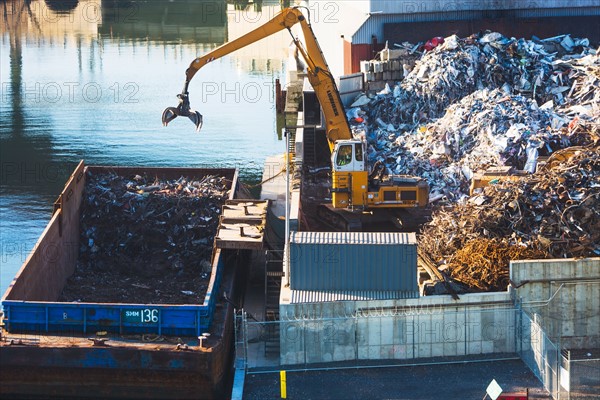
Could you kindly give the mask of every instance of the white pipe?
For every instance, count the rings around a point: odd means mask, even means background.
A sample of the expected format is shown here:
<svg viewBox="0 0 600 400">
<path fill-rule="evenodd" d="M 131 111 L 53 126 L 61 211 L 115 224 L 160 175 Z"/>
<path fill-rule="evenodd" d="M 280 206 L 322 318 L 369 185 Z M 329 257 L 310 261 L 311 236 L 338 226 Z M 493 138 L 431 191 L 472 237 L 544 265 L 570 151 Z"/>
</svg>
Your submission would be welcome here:
<svg viewBox="0 0 600 400">
<path fill-rule="evenodd" d="M 285 145 L 286 145 L 284 158 L 286 165 L 286 182 L 285 205 L 285 235 L 284 250 L 284 254 L 286 265 L 286 271 L 285 275 L 287 284 L 289 285 L 289 275 L 290 271 L 289 258 L 289 247 L 287 253 L 285 250 L 289 243 L 290 228 L 289 223 L 289 202 L 290 193 L 289 195 L 290 188 L 289 181 L 290 183 L 289 165 L 290 167 L 289 152 L 289 137 L 290 133 L 284 127 L 283 132 L 286 138 Z"/>
</svg>

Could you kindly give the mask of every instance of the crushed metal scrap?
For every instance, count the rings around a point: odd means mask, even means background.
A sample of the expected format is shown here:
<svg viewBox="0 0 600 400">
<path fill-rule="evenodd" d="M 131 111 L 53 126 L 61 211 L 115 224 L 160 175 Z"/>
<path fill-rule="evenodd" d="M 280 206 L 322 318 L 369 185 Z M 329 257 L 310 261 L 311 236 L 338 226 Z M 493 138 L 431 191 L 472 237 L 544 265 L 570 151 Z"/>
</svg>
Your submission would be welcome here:
<svg viewBox="0 0 600 400">
<path fill-rule="evenodd" d="M 522 177 L 515 181 L 501 181 L 483 188 L 482 192 L 464 203 L 437 209 L 433 214 L 432 221 L 423 229 L 419 243 L 420 249 L 430 256 L 437 266 L 457 281 L 467 285 L 473 290 L 505 290 L 508 282 L 507 275 L 510 260 L 545 258 L 585 257 L 600 256 L 600 145 L 584 148 L 571 148 L 556 153 L 557 162 L 551 158 L 546 165 L 535 174 Z"/>
<path fill-rule="evenodd" d="M 387 88 L 371 99 L 363 95 L 359 107 L 348 110 L 355 135 L 366 137 L 370 145 L 369 158 L 371 165 L 382 161 L 389 173 L 414 175 L 426 178 L 431 185 L 431 201 L 448 200 L 452 202 L 466 199 L 472 173 L 494 166 L 509 166 L 534 172 L 538 156 L 548 156 L 557 150 L 574 145 L 588 145 L 597 140 L 597 122 L 600 112 L 600 57 L 586 39 L 571 39 L 568 35 L 542 40 L 508 39 L 496 32 L 479 37 L 474 36 L 464 39 L 446 38 L 444 43 L 422 57 L 407 77 L 392 90 Z M 365 122 L 355 123 L 360 116 Z"/>
<path fill-rule="evenodd" d="M 212 246 L 218 225 L 219 214 L 227 196 L 228 183 L 224 177 L 207 176 L 199 180 L 192 180 L 185 177 L 170 181 L 144 176 L 125 177 L 114 174 L 88 174 L 82 205 L 80 224 L 80 246 L 77 267 L 62 293 L 59 301 L 184 304 L 203 302 L 211 270 Z"/>
<path fill-rule="evenodd" d="M 363 94 L 347 113 L 356 136 L 365 136 L 369 144 L 369 160 L 371 165 L 382 161 L 389 173 L 414 175 L 426 178 L 431 188 L 430 201 L 434 208 L 431 222 L 420 233 L 420 250 L 429 256 L 435 266 L 460 288 L 477 291 L 504 290 L 508 283 L 508 264 L 514 259 L 600 256 L 600 155 L 600 50 L 591 48 L 588 40 L 564 35 L 546 39 L 517 39 L 490 32 L 461 39 L 453 35 L 438 41 L 417 62 L 406 78 L 392 89 L 388 86 L 378 94 Z M 509 180 L 488 179 L 478 187 L 470 183 L 491 167 L 518 172 Z"/>
</svg>

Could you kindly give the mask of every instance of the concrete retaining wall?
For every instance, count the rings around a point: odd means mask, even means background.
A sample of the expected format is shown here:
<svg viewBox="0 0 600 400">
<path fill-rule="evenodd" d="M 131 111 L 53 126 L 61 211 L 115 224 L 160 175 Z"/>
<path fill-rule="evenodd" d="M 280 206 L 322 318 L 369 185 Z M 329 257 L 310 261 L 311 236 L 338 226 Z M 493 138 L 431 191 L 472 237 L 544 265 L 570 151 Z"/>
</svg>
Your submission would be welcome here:
<svg viewBox="0 0 600 400">
<path fill-rule="evenodd" d="M 523 309 L 532 314 L 536 314 L 541 325 L 550 338 L 560 343 L 561 347 L 575 349 L 600 347 L 600 258 L 590 258 L 586 259 L 564 259 L 533 261 L 511 261 L 511 279 L 515 287 L 516 296 L 522 304 Z"/>
<path fill-rule="evenodd" d="M 378 301 L 350 301 L 323 303 L 280 304 L 280 351 L 282 364 L 295 364 L 358 360 L 403 360 L 433 357 L 447 357 L 499 353 L 512 353 L 516 352 L 515 335 L 516 314 L 508 292 L 463 295 L 457 302 L 449 296 L 436 296 L 413 299 Z"/>
</svg>

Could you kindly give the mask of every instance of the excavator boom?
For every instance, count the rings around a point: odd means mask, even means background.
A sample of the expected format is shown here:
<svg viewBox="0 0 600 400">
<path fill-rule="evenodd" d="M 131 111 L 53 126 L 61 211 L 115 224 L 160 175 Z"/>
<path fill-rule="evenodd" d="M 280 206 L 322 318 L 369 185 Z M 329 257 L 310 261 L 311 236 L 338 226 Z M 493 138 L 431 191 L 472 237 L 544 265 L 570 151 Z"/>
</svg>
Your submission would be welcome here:
<svg viewBox="0 0 600 400">
<path fill-rule="evenodd" d="M 290 28 L 299 23 L 303 32 L 306 49 L 298 39 L 293 37 L 294 42 L 307 65 L 308 79 L 321 103 L 327 126 L 327 134 L 330 150 L 332 150 L 336 140 L 343 139 L 351 139 L 352 135 L 344 111 L 334 79 L 325 60 L 322 52 L 310 25 L 298 7 L 291 7 L 283 10 L 266 23 L 254 30 L 207 53 L 193 60 L 185 73 L 185 82 L 182 92 L 177 95 L 180 102 L 177 107 L 168 107 L 163 114 L 162 122 L 165 126 L 177 116 L 187 116 L 195 123 L 198 131 L 202 123 L 202 116 L 197 111 L 193 111 L 190 107 L 188 90 L 190 82 L 197 72 L 204 66 L 213 61 L 285 29 L 291 32 Z"/>
<path fill-rule="evenodd" d="M 332 202 L 326 211 L 336 225 L 348 230 L 360 229 L 359 224 L 353 223 L 351 216 L 368 209 L 392 209 L 425 207 L 428 202 L 428 184 L 420 178 L 410 177 L 390 176 L 385 180 L 381 177 L 376 179 L 368 174 L 366 143 L 361 139 L 353 138 L 335 80 L 330 71 L 310 24 L 298 6 L 284 9 L 260 27 L 193 60 L 185 73 L 185 80 L 182 92 L 178 96 L 180 104 L 176 107 L 169 107 L 164 111 L 162 121 L 165 126 L 177 116 L 188 116 L 199 130 L 202 124 L 202 115 L 190 108 L 188 88 L 192 79 L 201 68 L 213 61 L 287 28 L 299 53 L 306 63 L 307 77 L 313 88 L 323 111 L 327 141 L 331 154 L 332 169 L 331 180 Z M 291 29 L 296 24 L 300 25 L 304 38 L 304 44 L 292 34 Z"/>
</svg>

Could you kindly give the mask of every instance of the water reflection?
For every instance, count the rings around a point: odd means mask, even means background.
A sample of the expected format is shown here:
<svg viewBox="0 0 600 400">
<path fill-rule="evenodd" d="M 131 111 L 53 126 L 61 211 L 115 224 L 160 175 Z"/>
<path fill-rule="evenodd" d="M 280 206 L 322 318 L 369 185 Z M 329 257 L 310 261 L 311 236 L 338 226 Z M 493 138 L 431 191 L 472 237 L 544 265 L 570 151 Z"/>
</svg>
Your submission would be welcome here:
<svg viewBox="0 0 600 400">
<path fill-rule="evenodd" d="M 2 4 L 3 32 L 8 34 L 9 71 L 8 82 L 3 81 L 2 100 L 0 104 L 0 138 L 1 182 L 3 194 L 18 193 L 23 190 L 28 191 L 34 190 L 42 196 L 55 193 L 60 184 L 54 179 L 39 179 L 39 171 L 52 164 L 53 159 L 52 154 L 52 127 L 47 117 L 43 114 L 32 114 L 27 108 L 25 101 L 23 78 L 23 42 L 22 38 L 26 31 L 40 32 L 41 28 L 30 1 L 23 1 L 9 9 L 10 3 Z M 37 130 L 38 134 L 32 135 L 26 134 L 31 130 Z M 60 174 L 59 179 L 65 178 L 65 174 Z M 45 127 L 38 131 L 36 127 Z"/>
<path fill-rule="evenodd" d="M 78 5 L 79 1 L 77 0 L 45 0 L 47 7 L 58 14 L 65 14 L 73 12 Z"/>
<path fill-rule="evenodd" d="M 274 78 L 284 79 L 289 33 L 283 32 L 212 63 L 198 74 L 191 87 L 192 104 L 205 115 L 205 125 L 200 136 L 186 123 L 163 128 L 160 122 L 161 111 L 174 101 L 183 81 L 184 72 L 191 60 L 221 44 L 255 28 L 272 17 L 281 8 L 278 0 L 267 0 L 246 4 L 221 1 L 142 1 L 86 0 L 62 2 L 42 0 L 0 0 L 0 226 L 0 292 L 4 291 L 45 226 L 52 210 L 52 204 L 75 164 L 82 158 L 91 164 L 118 165 L 215 166 L 240 168 L 243 180 L 259 181 L 265 156 L 283 151 L 283 145 L 276 136 L 273 92 Z"/>
<path fill-rule="evenodd" d="M 114 38 L 160 41 L 179 41 L 185 43 L 206 43 L 221 44 L 227 41 L 227 5 L 225 1 L 206 0 L 186 1 L 155 1 L 142 3 L 133 1 L 102 0 L 102 22 L 99 28 L 99 33 Z"/>
</svg>

